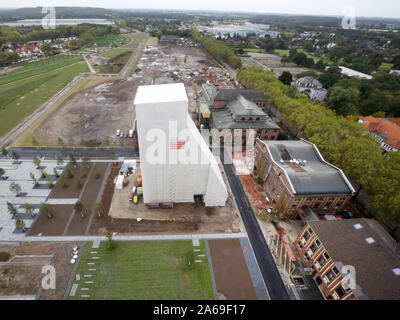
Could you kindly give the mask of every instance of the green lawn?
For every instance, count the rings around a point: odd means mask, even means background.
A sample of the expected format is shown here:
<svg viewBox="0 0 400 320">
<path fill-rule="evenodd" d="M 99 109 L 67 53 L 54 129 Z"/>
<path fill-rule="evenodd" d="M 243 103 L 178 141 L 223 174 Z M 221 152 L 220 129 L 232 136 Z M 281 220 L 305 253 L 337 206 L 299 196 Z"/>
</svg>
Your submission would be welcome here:
<svg viewBox="0 0 400 320">
<path fill-rule="evenodd" d="M 378 69 L 378 71 L 390 71 L 393 67 L 394 65 L 390 63 L 387 63 L 383 62 Z"/>
<path fill-rule="evenodd" d="M 1 85 L 26 78 L 31 76 L 36 75 L 63 67 L 67 66 L 68 65 L 76 63 L 82 60 L 83 59 L 69 59 L 71 60 L 61 61 L 61 62 L 49 65 L 44 65 L 40 67 L 37 67 L 32 70 L 27 69 L 27 71 L 15 74 L 11 74 L 7 76 L 3 77 L 0 78 L 0 85 Z"/>
<path fill-rule="evenodd" d="M 117 49 L 113 49 L 99 54 L 99 55 L 104 57 L 113 58 L 117 56 L 123 54 L 121 53 L 130 52 L 128 51 L 132 52 L 132 49 L 128 49 L 118 48 Z"/>
<path fill-rule="evenodd" d="M 257 48 L 245 48 L 244 51 L 247 52 L 263 53 L 267 52 L 263 49 Z"/>
<path fill-rule="evenodd" d="M 275 49 L 274 51 L 282 57 L 285 56 L 283 55 L 289 56 L 289 50 L 285 49 Z"/>
<path fill-rule="evenodd" d="M 69 60 L 75 57 L 74 55 L 58 55 L 50 57 L 49 58 L 25 64 L 9 72 L 0 74 L 0 77 L 4 77 L 10 74 L 11 74 L 24 71 L 31 69 L 48 65 L 61 62 L 65 60 Z"/>
<path fill-rule="evenodd" d="M 158 43 L 158 38 L 156 37 L 149 37 L 147 40 L 145 45 L 148 46 L 156 46 Z"/>
<path fill-rule="evenodd" d="M 94 43 L 98 45 L 105 44 L 111 44 L 115 47 L 118 47 L 126 44 L 130 42 L 130 38 L 122 35 L 107 35 L 107 36 L 99 38 L 94 41 Z"/>
<path fill-rule="evenodd" d="M 89 72 L 86 62 L 82 62 L 65 68 L 48 72 L 32 78 L 28 78 L 17 82 L 14 82 L 0 86 L 0 137 L 5 135 L 10 130 L 33 112 L 55 94 L 69 83 L 74 77 L 83 72 Z"/>
<path fill-rule="evenodd" d="M 106 250 L 104 241 L 102 242 L 99 249 L 92 249 L 92 243 L 86 243 L 83 248 L 76 274 L 81 275 L 78 282 L 75 276 L 72 284 L 79 284 L 75 297 L 68 296 L 68 299 L 106 299 L 157 300 L 170 299 L 174 300 L 203 299 L 210 299 L 214 297 L 205 242 L 200 240 L 200 247 L 192 247 L 192 241 L 149 241 L 147 242 L 118 242 L 116 248 L 112 251 Z M 190 268 L 186 266 L 186 255 L 191 250 L 195 255 L 204 253 L 204 257 L 197 257 L 194 259 L 204 261 L 200 263 L 194 262 Z M 83 275 L 93 275 L 89 279 L 94 283 L 85 283 L 89 278 Z M 200 252 L 194 252 L 196 248 L 200 249 Z M 90 297 L 81 297 L 81 295 L 90 295 Z M 99 252 L 94 255 L 90 251 Z M 80 290 L 83 288 L 89 288 L 89 290 Z M 91 259 L 96 256 L 100 259 Z M 94 265 L 87 265 L 94 262 Z M 93 268 L 97 270 L 88 270 Z"/>
</svg>

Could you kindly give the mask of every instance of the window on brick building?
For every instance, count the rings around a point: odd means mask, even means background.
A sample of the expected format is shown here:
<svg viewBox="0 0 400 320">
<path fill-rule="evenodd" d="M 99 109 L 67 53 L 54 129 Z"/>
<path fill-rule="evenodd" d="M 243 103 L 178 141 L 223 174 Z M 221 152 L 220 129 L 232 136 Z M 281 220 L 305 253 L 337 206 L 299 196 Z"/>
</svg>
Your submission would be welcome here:
<svg viewBox="0 0 400 320">
<path fill-rule="evenodd" d="M 324 253 L 324 255 L 325 259 L 329 260 L 330 256 L 326 253 Z"/>
<path fill-rule="evenodd" d="M 321 246 L 319 245 L 321 244 L 319 240 L 317 239 L 315 243 L 316 243 L 317 246 Z"/>
<path fill-rule="evenodd" d="M 310 235 L 308 231 L 304 234 L 304 237 L 303 238 L 307 241 L 310 237 Z"/>
<path fill-rule="evenodd" d="M 339 287 L 339 288 L 335 290 L 335 291 L 340 298 L 344 296 L 345 292 L 342 287 Z"/>
<path fill-rule="evenodd" d="M 318 286 L 319 285 L 323 282 L 322 281 L 320 277 L 319 278 L 318 276 L 315 280 Z"/>
<path fill-rule="evenodd" d="M 310 248 L 313 253 L 315 253 L 315 252 L 318 248 L 318 246 L 314 243 Z"/>
<path fill-rule="evenodd" d="M 324 256 L 322 256 L 318 259 L 318 263 L 319 263 L 321 267 L 326 263 L 326 258 L 325 260 Z"/>
<path fill-rule="evenodd" d="M 326 274 L 326 278 L 327 277 L 329 281 L 333 281 L 332 280 L 335 276 L 336 275 L 332 272 L 334 271 L 330 271 Z"/>
<path fill-rule="evenodd" d="M 338 271 L 337 267 L 335 267 L 332 269 L 333 271 L 336 275 L 339 274 L 339 269 Z"/>
</svg>

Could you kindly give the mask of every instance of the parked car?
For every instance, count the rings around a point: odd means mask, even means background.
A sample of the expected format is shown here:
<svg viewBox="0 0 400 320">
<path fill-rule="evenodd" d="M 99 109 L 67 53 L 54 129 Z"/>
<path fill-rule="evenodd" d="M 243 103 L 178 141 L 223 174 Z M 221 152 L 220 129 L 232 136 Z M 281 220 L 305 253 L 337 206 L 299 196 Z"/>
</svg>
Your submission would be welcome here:
<svg viewBox="0 0 400 320">
<path fill-rule="evenodd" d="M 133 129 L 130 129 L 129 132 L 129 138 L 133 138 Z"/>
<path fill-rule="evenodd" d="M 121 133 L 119 129 L 116 131 L 116 136 L 120 136 L 120 132 Z"/>
<path fill-rule="evenodd" d="M 133 201 L 136 205 L 138 202 L 138 198 L 136 194 L 135 193 L 133 200 Z"/>
</svg>

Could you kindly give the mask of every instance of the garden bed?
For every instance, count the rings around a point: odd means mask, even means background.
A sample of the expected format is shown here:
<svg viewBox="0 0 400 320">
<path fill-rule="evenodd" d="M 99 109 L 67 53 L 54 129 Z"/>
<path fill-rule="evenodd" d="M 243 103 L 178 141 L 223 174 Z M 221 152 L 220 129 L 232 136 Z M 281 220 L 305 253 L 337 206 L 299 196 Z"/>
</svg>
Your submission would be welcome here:
<svg viewBox="0 0 400 320">
<path fill-rule="evenodd" d="M 63 233 L 73 210 L 73 205 L 52 205 L 54 215 L 52 218 L 48 218 L 47 216 L 40 214 L 29 231 L 29 236 L 36 236 L 41 233 L 44 236 L 59 236 L 63 235 Z"/>
</svg>

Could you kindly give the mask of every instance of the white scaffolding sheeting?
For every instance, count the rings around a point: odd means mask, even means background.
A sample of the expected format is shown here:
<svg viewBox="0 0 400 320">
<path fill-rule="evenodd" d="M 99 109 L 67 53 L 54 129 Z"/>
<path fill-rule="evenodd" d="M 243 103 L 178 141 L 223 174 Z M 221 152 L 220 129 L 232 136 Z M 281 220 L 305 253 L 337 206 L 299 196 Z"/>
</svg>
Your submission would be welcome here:
<svg viewBox="0 0 400 320">
<path fill-rule="evenodd" d="M 155 86 L 139 86 L 135 99 L 141 167 L 142 172 L 143 198 L 145 203 L 179 202 L 194 202 L 194 195 L 202 195 L 206 206 L 224 206 L 227 198 L 227 189 L 216 161 L 188 113 L 188 98 L 183 84 L 167 84 Z"/>
</svg>

